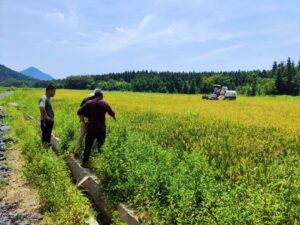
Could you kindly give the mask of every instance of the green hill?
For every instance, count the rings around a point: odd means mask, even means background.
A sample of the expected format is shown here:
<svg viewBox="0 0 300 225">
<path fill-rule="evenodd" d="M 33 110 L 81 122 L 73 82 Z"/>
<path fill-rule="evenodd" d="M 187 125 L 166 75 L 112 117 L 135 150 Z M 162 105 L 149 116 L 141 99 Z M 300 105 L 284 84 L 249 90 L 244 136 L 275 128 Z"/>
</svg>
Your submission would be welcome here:
<svg viewBox="0 0 300 225">
<path fill-rule="evenodd" d="M 9 80 L 26 81 L 33 81 L 36 80 L 30 77 L 15 71 L 3 65 L 0 65 L 0 82 L 6 81 Z"/>
</svg>

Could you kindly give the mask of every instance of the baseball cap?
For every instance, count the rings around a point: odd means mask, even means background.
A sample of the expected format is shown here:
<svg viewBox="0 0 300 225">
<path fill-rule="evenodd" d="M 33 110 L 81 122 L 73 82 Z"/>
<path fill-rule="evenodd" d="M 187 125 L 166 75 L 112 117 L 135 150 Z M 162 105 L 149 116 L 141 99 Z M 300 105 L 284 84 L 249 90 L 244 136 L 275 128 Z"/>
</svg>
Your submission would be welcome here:
<svg viewBox="0 0 300 225">
<path fill-rule="evenodd" d="M 95 89 L 94 94 L 94 95 L 100 97 L 98 96 L 103 96 L 103 91 L 100 89 Z"/>
<path fill-rule="evenodd" d="M 90 93 L 89 96 L 93 96 L 97 94 L 96 93 L 100 94 L 101 96 L 101 92 L 103 96 L 104 92 L 100 89 L 95 89 L 94 92 Z"/>
</svg>

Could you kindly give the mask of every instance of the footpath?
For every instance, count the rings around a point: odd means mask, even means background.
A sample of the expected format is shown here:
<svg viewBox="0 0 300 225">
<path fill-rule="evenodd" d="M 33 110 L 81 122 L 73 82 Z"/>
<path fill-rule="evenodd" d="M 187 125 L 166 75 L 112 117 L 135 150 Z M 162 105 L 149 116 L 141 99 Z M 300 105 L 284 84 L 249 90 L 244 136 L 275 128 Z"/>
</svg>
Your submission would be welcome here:
<svg viewBox="0 0 300 225">
<path fill-rule="evenodd" d="M 13 140 L 6 136 L 6 132 L 12 128 L 4 124 L 4 118 L 9 115 L 4 115 L 3 107 L 0 106 L 0 224 L 11 225 L 28 225 L 39 224 L 39 223 L 43 217 L 38 211 L 40 206 L 39 201 L 39 197 L 35 190 L 31 189 L 23 175 L 23 171 L 24 161 L 17 145 L 13 145 Z M 0 94 L 0 99 L 12 93 L 13 92 L 5 92 Z"/>
</svg>

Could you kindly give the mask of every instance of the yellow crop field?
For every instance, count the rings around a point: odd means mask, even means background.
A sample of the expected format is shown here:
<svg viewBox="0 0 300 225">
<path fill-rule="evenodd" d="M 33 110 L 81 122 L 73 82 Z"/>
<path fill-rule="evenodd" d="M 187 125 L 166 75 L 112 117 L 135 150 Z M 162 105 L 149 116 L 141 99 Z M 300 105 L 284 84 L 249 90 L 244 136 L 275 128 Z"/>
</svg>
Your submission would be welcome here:
<svg viewBox="0 0 300 225">
<path fill-rule="evenodd" d="M 158 113 L 166 115 L 170 114 L 179 116 L 196 115 L 199 120 L 203 119 L 228 121 L 244 125 L 271 128 L 277 128 L 289 131 L 300 132 L 300 119 L 299 115 L 300 109 L 300 97 L 279 96 L 273 97 L 245 97 L 241 96 L 238 101 L 202 101 L 199 95 L 167 94 L 119 92 L 107 92 L 105 98 L 115 109 L 119 116 L 125 119 L 127 116 L 123 115 L 130 112 L 143 114 L 149 112 L 154 113 Z M 63 106 L 69 109 L 72 107 L 75 114 L 83 98 L 88 96 L 93 91 L 82 91 L 58 90 L 56 96 L 53 100 L 57 113 L 61 113 L 61 110 L 66 110 Z M 44 92 L 44 90 L 36 90 L 33 89 L 21 91 L 20 95 L 24 95 L 30 97 L 32 101 L 37 101 Z"/>
<path fill-rule="evenodd" d="M 105 99 L 116 112 L 117 122 L 108 119 L 108 137 L 101 152 L 92 152 L 92 168 L 102 180 L 101 188 L 114 202 L 123 201 L 129 202 L 135 210 L 139 211 L 145 224 L 298 224 L 300 220 L 300 98 L 283 96 L 269 97 L 238 97 L 237 101 L 214 101 L 202 100 L 200 95 L 165 94 L 124 92 L 105 92 Z M 79 120 L 76 113 L 83 98 L 88 96 L 91 91 L 58 90 L 52 101 L 55 112 L 55 124 L 54 133 L 62 139 L 63 154 L 70 154 L 74 149 L 79 130 Z M 19 89 L 5 101 L 19 103 L 21 109 L 39 119 L 38 100 L 45 90 L 37 89 Z"/>
</svg>

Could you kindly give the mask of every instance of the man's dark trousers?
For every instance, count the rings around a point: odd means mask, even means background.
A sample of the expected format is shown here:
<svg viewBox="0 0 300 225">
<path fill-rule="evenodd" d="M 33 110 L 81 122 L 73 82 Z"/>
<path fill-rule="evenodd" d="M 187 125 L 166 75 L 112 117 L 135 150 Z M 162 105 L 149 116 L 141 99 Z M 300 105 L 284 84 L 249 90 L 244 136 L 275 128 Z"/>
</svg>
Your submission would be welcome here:
<svg viewBox="0 0 300 225">
<path fill-rule="evenodd" d="M 91 152 L 92 147 L 95 140 L 96 138 L 98 145 L 98 150 L 100 150 L 104 143 L 106 136 L 106 130 L 104 129 L 105 130 L 100 130 L 96 132 L 91 132 L 87 131 L 85 142 L 85 148 L 84 152 L 83 161 L 84 163 L 88 163 Z"/>
<path fill-rule="evenodd" d="M 42 136 L 42 143 L 45 144 L 50 144 L 51 140 L 51 136 L 54 123 L 53 121 L 47 121 L 41 120 L 41 124 Z"/>
</svg>

